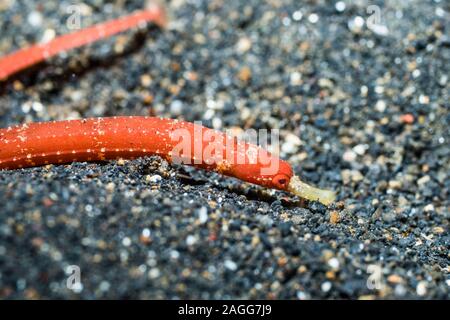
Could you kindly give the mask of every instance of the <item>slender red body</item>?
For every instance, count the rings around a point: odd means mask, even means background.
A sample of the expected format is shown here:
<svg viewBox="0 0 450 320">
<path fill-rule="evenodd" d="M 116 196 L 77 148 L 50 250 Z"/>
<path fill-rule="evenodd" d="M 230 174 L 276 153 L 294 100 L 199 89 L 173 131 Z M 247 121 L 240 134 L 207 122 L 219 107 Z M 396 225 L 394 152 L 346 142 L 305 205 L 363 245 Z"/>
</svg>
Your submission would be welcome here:
<svg viewBox="0 0 450 320">
<path fill-rule="evenodd" d="M 94 161 L 123 158 L 128 159 L 149 155 L 159 155 L 172 162 L 179 162 L 210 170 L 214 170 L 222 174 L 235 177 L 248 182 L 278 189 L 286 190 L 293 173 L 290 165 L 257 146 L 233 139 L 221 132 L 188 122 L 152 117 L 110 117 L 40 123 L 33 123 L 0 129 L 0 169 L 13 169 L 51 164 L 69 163 L 76 161 Z"/>
<path fill-rule="evenodd" d="M 160 26 L 164 26 L 166 22 L 164 10 L 160 7 L 155 5 L 148 9 L 136 12 L 127 16 L 103 23 L 71 33 L 66 35 L 60 36 L 49 42 L 44 44 L 39 44 L 26 48 L 22 49 L 0 58 L 0 81 L 18 72 L 43 61 L 62 52 L 111 36 L 150 21 L 155 23 Z"/>
</svg>

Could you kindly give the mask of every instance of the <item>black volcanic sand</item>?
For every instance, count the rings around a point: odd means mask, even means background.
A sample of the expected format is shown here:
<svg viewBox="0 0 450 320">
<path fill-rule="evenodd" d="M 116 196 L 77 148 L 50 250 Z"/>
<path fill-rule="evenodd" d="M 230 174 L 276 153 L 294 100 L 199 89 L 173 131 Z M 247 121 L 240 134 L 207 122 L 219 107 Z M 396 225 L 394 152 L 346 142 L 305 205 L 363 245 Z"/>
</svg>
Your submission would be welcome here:
<svg viewBox="0 0 450 320">
<path fill-rule="evenodd" d="M 282 155 L 305 181 L 337 191 L 340 203 L 330 208 L 213 173 L 169 164 L 157 157 L 102 163 L 82 163 L 0 172 L 0 298 L 211 298 L 307 299 L 312 298 L 395 298 L 450 299 L 449 257 L 450 153 L 449 143 L 450 9 L 448 1 L 424 1 L 392 2 L 375 1 L 381 8 L 381 26 L 373 27 L 366 9 L 373 2 L 361 1 L 356 4 L 326 1 L 235 1 L 179 0 L 168 3 L 173 23 L 164 32 L 154 27 L 131 31 L 53 59 L 9 80 L 0 87 L 0 127 L 26 122 L 113 115 L 151 115 L 201 121 L 207 126 L 219 129 L 280 129 Z M 0 5 L 0 53 L 10 52 L 28 44 L 69 32 L 66 2 L 4 1 Z M 143 1 L 117 1 L 125 5 L 111 5 L 110 1 L 87 0 L 81 9 L 83 27 L 140 9 Z M 81 284 L 70 291 L 66 285 L 69 264 L 81 268 Z"/>
</svg>

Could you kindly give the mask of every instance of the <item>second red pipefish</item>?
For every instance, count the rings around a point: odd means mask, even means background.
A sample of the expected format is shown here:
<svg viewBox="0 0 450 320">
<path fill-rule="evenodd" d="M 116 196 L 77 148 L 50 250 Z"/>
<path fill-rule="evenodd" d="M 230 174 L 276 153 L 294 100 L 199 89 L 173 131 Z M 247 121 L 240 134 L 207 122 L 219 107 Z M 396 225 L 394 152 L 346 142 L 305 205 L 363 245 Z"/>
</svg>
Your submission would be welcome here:
<svg viewBox="0 0 450 320">
<path fill-rule="evenodd" d="M 183 121 L 153 117 L 110 117 L 26 124 L 0 129 L 0 169 L 14 169 L 52 164 L 60 164 L 78 161 L 94 161 L 114 159 L 130 159 L 150 155 L 158 155 L 170 161 L 175 161 L 214 171 L 265 187 L 288 191 L 308 200 L 317 200 L 326 205 L 334 202 L 335 196 L 331 191 L 318 189 L 303 182 L 294 174 L 291 166 L 286 162 L 255 145 L 240 141 L 229 143 L 236 140 L 221 132 L 207 128 L 198 124 Z"/>
<path fill-rule="evenodd" d="M 127 30 L 139 26 L 148 22 L 152 22 L 163 28 L 166 23 L 166 17 L 164 9 L 160 6 L 156 4 L 152 4 L 148 9 L 137 11 L 129 15 L 116 19 L 102 23 L 68 34 L 60 36 L 47 43 L 39 44 L 24 48 L 0 58 L 0 81 L 6 79 L 16 73 L 41 62 L 51 57 L 71 49 L 85 45 Z"/>
</svg>

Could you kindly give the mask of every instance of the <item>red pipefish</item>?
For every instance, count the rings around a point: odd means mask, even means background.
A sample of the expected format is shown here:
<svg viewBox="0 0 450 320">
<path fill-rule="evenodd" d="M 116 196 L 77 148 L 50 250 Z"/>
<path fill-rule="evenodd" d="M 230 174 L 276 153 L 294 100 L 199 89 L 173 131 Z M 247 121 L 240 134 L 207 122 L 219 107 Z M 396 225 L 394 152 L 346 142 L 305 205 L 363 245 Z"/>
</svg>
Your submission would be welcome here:
<svg viewBox="0 0 450 320">
<path fill-rule="evenodd" d="M 214 170 L 222 174 L 267 187 L 291 192 L 303 198 L 319 201 L 326 205 L 332 203 L 335 197 L 333 192 L 318 189 L 301 182 L 298 177 L 293 175 L 293 170 L 289 164 L 259 147 L 242 141 L 232 144 L 232 148 L 219 148 L 224 141 L 235 140 L 223 133 L 197 124 L 178 120 L 153 117 L 111 117 L 23 124 L 0 130 L 0 169 L 14 169 L 51 164 L 59 164 L 80 161 L 94 161 L 116 159 L 129 159 L 149 155 L 158 155 L 172 162 L 184 159 L 183 163 L 209 170 Z M 180 152 L 175 152 L 180 145 L 180 140 L 188 135 L 188 147 Z"/>
<path fill-rule="evenodd" d="M 30 67 L 62 52 L 91 43 L 149 22 L 153 22 L 161 27 L 165 26 L 166 20 L 164 9 L 158 5 L 151 5 L 148 9 L 137 11 L 129 15 L 113 20 L 102 23 L 68 34 L 60 36 L 49 42 L 44 44 L 39 44 L 24 48 L 0 58 L 0 81 L 5 79 L 18 72 Z"/>
</svg>

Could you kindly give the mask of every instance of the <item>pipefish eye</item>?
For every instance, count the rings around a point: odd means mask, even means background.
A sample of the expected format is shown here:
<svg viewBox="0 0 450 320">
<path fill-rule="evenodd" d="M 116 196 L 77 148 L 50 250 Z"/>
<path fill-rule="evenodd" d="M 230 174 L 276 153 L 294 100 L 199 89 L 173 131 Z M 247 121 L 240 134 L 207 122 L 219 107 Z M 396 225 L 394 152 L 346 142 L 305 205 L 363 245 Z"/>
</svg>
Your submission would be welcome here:
<svg viewBox="0 0 450 320">
<path fill-rule="evenodd" d="M 272 180 L 273 184 L 278 187 L 278 188 L 283 189 L 287 188 L 290 178 L 290 177 L 284 174 L 277 174 Z"/>
</svg>

